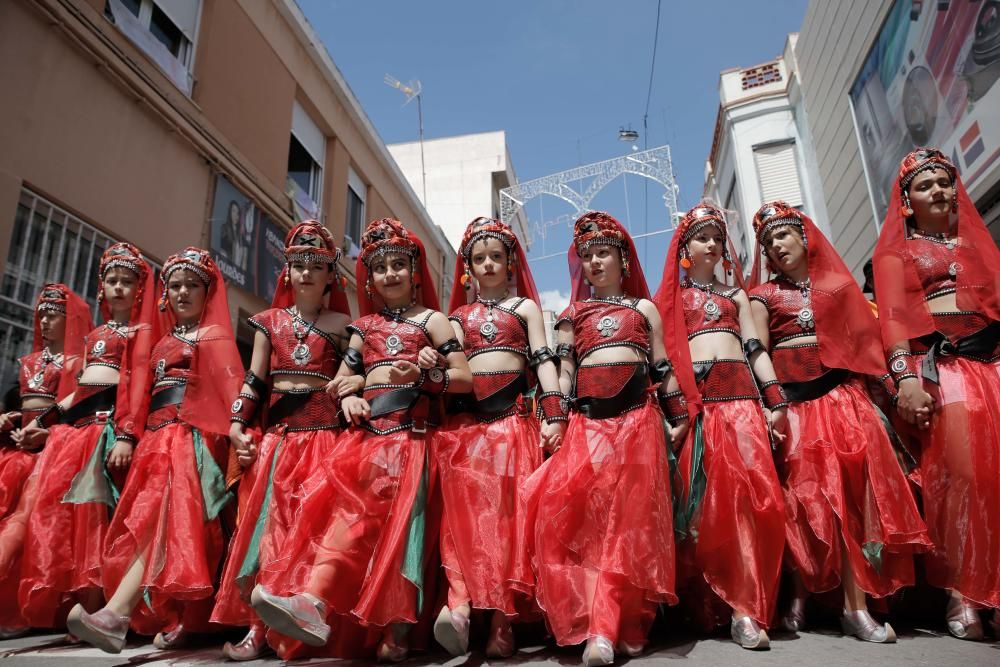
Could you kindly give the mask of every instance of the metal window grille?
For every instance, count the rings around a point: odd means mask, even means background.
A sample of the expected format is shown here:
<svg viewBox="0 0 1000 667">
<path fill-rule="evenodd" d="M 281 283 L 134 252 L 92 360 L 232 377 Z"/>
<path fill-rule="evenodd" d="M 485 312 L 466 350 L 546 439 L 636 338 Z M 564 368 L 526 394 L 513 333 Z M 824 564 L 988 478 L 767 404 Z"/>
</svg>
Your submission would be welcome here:
<svg viewBox="0 0 1000 667">
<path fill-rule="evenodd" d="M 5 391 L 17 382 L 17 360 L 31 349 L 33 310 L 36 297 L 43 284 L 51 282 L 64 283 L 87 301 L 96 316 L 97 310 L 97 282 L 94 277 L 103 251 L 115 241 L 69 213 L 29 190 L 22 188 L 0 291 L 0 386 Z"/>
</svg>

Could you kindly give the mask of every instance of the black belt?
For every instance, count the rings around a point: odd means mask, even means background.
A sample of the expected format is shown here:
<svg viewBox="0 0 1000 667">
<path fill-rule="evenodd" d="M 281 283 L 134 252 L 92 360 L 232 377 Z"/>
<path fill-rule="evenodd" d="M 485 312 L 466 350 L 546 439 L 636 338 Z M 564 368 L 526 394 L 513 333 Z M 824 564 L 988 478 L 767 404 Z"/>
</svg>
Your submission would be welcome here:
<svg viewBox="0 0 1000 667">
<path fill-rule="evenodd" d="M 149 407 L 149 412 L 151 413 L 166 407 L 173 405 L 179 405 L 183 400 L 187 384 L 181 383 L 176 385 L 170 386 L 154 394 L 151 399 Z"/>
<path fill-rule="evenodd" d="M 699 383 L 706 379 L 711 371 L 715 363 L 714 359 L 709 361 L 703 361 L 693 362 L 693 366 L 696 383 Z"/>
<path fill-rule="evenodd" d="M 74 424 L 82 419 L 95 416 L 99 412 L 112 412 L 117 396 L 117 385 L 104 388 L 100 391 L 85 398 L 71 406 L 62 415 L 61 424 Z"/>
<path fill-rule="evenodd" d="M 796 402 L 815 400 L 824 396 L 849 378 L 850 372 L 844 369 L 832 369 L 809 381 L 782 383 L 781 386 L 788 400 Z"/>
<path fill-rule="evenodd" d="M 314 392 L 279 393 L 279 397 L 268 409 L 267 416 L 267 420 L 270 425 L 278 424 L 283 422 L 290 416 L 298 411 L 309 401 L 310 397 Z M 316 391 L 322 391 L 321 388 Z"/>
<path fill-rule="evenodd" d="M 497 416 L 510 409 L 517 401 L 518 397 L 524 394 L 529 387 L 525 375 L 521 374 L 514 380 L 498 391 L 483 399 L 470 401 L 470 410 L 480 417 L 487 418 Z"/>
<path fill-rule="evenodd" d="M 591 419 L 605 419 L 619 416 L 626 410 L 640 403 L 649 386 L 648 371 L 646 364 L 638 364 L 632 376 L 622 388 L 617 395 L 608 398 L 586 397 L 575 399 L 571 402 L 572 406 L 583 415 Z"/>
<path fill-rule="evenodd" d="M 420 390 L 415 387 L 406 387 L 385 392 L 374 397 L 368 401 L 371 412 L 371 418 L 375 418 L 387 415 L 402 410 L 408 410 L 414 406 L 421 394 Z"/>
<path fill-rule="evenodd" d="M 939 378 L 936 361 L 938 356 L 956 355 L 977 358 L 985 357 L 995 350 L 1000 340 L 1000 322 L 994 322 L 975 333 L 964 337 L 953 343 L 940 332 L 935 332 L 917 339 L 929 347 L 922 362 L 922 377 L 935 384 L 939 384 Z"/>
</svg>

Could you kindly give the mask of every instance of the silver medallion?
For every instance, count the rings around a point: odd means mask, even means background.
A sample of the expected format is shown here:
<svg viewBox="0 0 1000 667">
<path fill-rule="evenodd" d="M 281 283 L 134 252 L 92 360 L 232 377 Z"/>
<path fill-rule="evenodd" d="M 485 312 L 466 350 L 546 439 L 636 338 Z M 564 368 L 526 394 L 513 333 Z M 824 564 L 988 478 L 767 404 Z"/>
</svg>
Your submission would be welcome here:
<svg viewBox="0 0 1000 667">
<path fill-rule="evenodd" d="M 445 371 L 439 367 L 435 367 L 428 370 L 427 378 L 433 383 L 438 384 L 444 382 L 445 378 Z"/>
<path fill-rule="evenodd" d="M 950 239 L 945 243 L 946 247 L 950 250 L 954 250 L 957 244 L 955 240 L 954 239 Z"/>
<path fill-rule="evenodd" d="M 155 375 L 156 380 L 159 381 L 163 379 L 165 375 L 166 365 L 166 359 L 159 359 L 156 364 Z"/>
<path fill-rule="evenodd" d="M 393 334 L 386 339 L 386 350 L 389 355 L 397 355 L 403 348 L 403 341 L 399 335 Z"/>
<path fill-rule="evenodd" d="M 231 407 L 231 411 L 233 414 L 237 414 L 241 411 L 243 404 L 243 398 L 237 398 L 233 403 Z"/>
<path fill-rule="evenodd" d="M 101 356 L 105 353 L 106 349 L 106 341 L 102 340 L 98 340 L 93 346 L 91 351 L 91 355 L 97 357 Z"/>
<path fill-rule="evenodd" d="M 479 330 L 482 336 L 491 342 L 499 331 L 497 325 L 490 319 L 489 319 L 480 325 Z"/>
<path fill-rule="evenodd" d="M 953 277 L 957 276 L 961 268 L 958 262 L 952 262 L 949 266 L 948 271 L 949 275 Z"/>
<path fill-rule="evenodd" d="M 900 374 L 907 370 L 907 363 L 905 359 L 898 357 L 892 362 L 891 369 L 893 373 Z"/>
<path fill-rule="evenodd" d="M 292 351 L 292 357 L 295 363 L 300 366 L 306 365 L 312 358 L 311 352 L 308 346 L 301 342 L 299 342 Z"/>
<path fill-rule="evenodd" d="M 811 308 L 807 307 L 803 307 L 799 311 L 795 322 L 803 329 L 814 329 L 814 314 Z"/>
<path fill-rule="evenodd" d="M 37 389 L 43 385 L 44 379 L 44 371 L 38 371 L 29 379 L 28 383 L 28 387 L 33 390 Z"/>
<path fill-rule="evenodd" d="M 710 321 L 715 321 L 721 318 L 721 308 L 714 300 L 710 299 L 704 303 L 703 308 L 706 319 Z"/>
<path fill-rule="evenodd" d="M 619 329 L 620 325 L 618 319 L 609 315 L 607 315 L 600 318 L 596 325 L 599 332 L 602 337 L 610 337 Z"/>
</svg>

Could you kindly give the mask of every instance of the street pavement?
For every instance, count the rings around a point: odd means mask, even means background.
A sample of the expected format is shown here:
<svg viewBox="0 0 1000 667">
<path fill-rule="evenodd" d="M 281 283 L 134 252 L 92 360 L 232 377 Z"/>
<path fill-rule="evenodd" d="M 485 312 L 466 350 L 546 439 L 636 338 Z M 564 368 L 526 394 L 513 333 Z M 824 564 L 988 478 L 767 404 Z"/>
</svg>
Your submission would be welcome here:
<svg viewBox="0 0 1000 667">
<path fill-rule="evenodd" d="M 895 645 L 871 645 L 827 630 L 796 635 L 775 633 L 770 651 L 752 652 L 741 649 L 722 634 L 713 637 L 657 642 L 642 657 L 617 662 L 637 667 L 672 664 L 703 665 L 758 665 L 770 667 L 812 665 L 835 667 L 842 665 L 891 666 L 947 665 L 953 667 L 1000 665 L 1000 643 L 989 640 L 982 642 L 965 642 L 940 634 L 940 629 L 898 628 L 899 640 Z M 0 667 L 64 665 L 88 667 L 153 665 L 198 666 L 225 663 L 220 654 L 221 638 L 213 638 L 187 649 L 160 652 L 149 643 L 131 642 L 120 655 L 109 655 L 90 647 L 67 646 L 62 641 L 62 635 L 36 634 L 15 640 L 0 641 Z M 581 649 L 526 646 L 512 659 L 489 662 L 481 652 L 474 652 L 466 658 L 449 658 L 443 654 L 420 654 L 401 664 L 405 667 L 480 667 L 487 665 L 573 667 L 580 664 Z M 347 661 L 314 659 L 293 664 L 365 667 L 374 665 L 373 661 Z M 273 657 L 241 664 L 277 666 L 281 663 Z"/>
</svg>

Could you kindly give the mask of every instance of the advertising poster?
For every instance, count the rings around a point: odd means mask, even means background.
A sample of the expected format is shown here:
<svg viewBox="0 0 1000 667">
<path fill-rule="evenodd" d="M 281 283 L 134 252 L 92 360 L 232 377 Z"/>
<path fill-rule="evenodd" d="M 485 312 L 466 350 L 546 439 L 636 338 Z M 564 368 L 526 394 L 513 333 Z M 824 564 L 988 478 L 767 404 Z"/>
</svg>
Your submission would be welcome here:
<svg viewBox="0 0 1000 667">
<path fill-rule="evenodd" d="M 871 195 L 879 219 L 884 218 L 890 192 L 902 157 L 916 146 L 937 146 L 954 160 L 970 192 L 986 176 L 993 172 L 1000 154 L 1000 14 L 1000 3 L 990 0 L 960 0 L 944 1 L 896 0 L 850 92 L 851 100 Z"/>
</svg>

